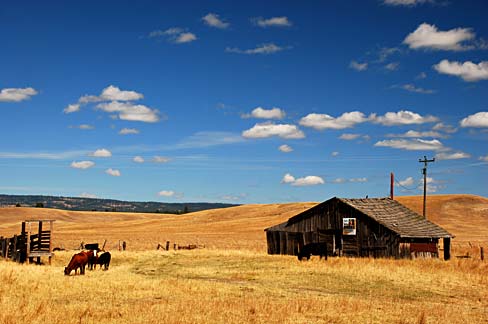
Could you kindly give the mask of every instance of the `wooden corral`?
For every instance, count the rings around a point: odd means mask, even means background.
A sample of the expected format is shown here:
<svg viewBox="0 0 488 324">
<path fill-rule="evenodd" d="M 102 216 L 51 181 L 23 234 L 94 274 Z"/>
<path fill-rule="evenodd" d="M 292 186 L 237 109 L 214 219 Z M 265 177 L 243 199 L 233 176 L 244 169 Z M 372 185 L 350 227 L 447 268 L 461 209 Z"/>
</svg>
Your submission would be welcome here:
<svg viewBox="0 0 488 324">
<path fill-rule="evenodd" d="M 0 257 L 22 263 L 26 261 L 31 262 L 36 258 L 36 263 L 41 264 L 41 257 L 48 257 L 50 265 L 52 254 L 52 233 L 54 220 L 27 220 L 22 222 L 20 234 L 9 238 L 0 237 Z M 48 223 L 48 228 L 44 225 Z"/>
<path fill-rule="evenodd" d="M 433 257 L 439 257 L 439 239 L 444 239 L 444 259 L 450 259 L 450 241 L 453 236 L 447 231 L 407 208 L 398 202 L 389 198 L 349 199 L 335 197 L 329 200 L 290 218 L 285 222 L 265 229 L 267 238 L 268 254 L 279 254 L 298 255 L 303 246 L 314 243 L 325 243 L 329 255 L 365 257 L 387 257 L 400 258 Z"/>
</svg>

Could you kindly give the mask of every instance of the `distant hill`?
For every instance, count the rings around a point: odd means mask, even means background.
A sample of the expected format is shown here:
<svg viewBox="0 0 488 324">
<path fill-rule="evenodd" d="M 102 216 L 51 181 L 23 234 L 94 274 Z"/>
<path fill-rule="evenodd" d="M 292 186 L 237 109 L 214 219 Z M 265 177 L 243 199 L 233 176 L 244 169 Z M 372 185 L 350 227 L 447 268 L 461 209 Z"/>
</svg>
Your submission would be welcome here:
<svg viewBox="0 0 488 324">
<path fill-rule="evenodd" d="M 91 198 L 71 197 L 44 196 L 40 195 L 0 195 L 0 206 L 40 207 L 78 211 L 100 211 L 123 212 L 148 213 L 154 213 L 177 214 L 230 207 L 237 206 L 236 204 L 210 203 L 172 203 L 150 202 L 142 202 L 124 201 L 108 199 Z"/>
<path fill-rule="evenodd" d="M 127 241 L 131 249 L 146 250 L 155 249 L 158 243 L 169 241 L 181 244 L 204 244 L 208 247 L 266 251 L 266 241 L 265 228 L 281 223 L 303 211 L 315 206 L 318 202 L 300 202 L 302 203 L 244 205 L 189 213 L 184 215 L 170 215 L 164 214 L 74 211 L 58 210 L 46 208 L 0 208 L 0 236 L 11 236 L 20 232 L 20 222 L 27 219 L 56 219 L 54 245 L 72 248 L 79 246 L 80 242 L 102 242 L 106 239 L 110 248 L 116 248 L 118 240 Z M 460 245 L 467 246 L 468 242 L 488 244 L 488 198 L 470 195 L 429 195 L 427 203 L 428 219 L 441 226 L 456 236 L 453 242 L 453 248 Z M 422 213 L 422 196 L 395 197 L 398 201 L 417 212 Z"/>
</svg>

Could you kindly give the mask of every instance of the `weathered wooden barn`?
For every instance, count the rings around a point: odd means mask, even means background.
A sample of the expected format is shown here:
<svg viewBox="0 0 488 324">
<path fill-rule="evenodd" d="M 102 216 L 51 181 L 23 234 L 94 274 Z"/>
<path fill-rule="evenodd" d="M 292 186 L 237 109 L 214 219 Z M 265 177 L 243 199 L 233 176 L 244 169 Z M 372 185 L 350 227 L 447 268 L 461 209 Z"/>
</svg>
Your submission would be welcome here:
<svg viewBox="0 0 488 324">
<path fill-rule="evenodd" d="M 265 229 L 266 233 L 269 254 L 279 254 L 298 255 L 303 247 L 315 243 L 325 244 L 328 255 L 338 255 L 364 257 L 387 257 L 398 258 L 439 257 L 439 240 L 443 238 L 444 259 L 450 259 L 450 241 L 453 235 L 393 199 L 385 198 L 349 199 L 335 197 L 288 219 L 286 222 Z"/>
</svg>

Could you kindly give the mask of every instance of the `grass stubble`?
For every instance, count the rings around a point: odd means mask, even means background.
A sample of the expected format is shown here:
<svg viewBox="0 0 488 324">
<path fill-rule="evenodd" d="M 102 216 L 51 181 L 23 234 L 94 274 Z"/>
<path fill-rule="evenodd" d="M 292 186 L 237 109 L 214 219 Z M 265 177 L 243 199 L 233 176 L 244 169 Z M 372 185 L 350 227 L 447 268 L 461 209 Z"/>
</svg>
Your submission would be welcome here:
<svg viewBox="0 0 488 324">
<path fill-rule="evenodd" d="M 468 259 L 445 261 L 438 260 L 398 260 L 358 258 L 330 258 L 326 261 L 314 257 L 308 262 L 300 262 L 292 256 L 272 256 L 252 251 L 240 250 L 202 249 L 189 251 L 114 251 L 110 270 L 87 271 L 85 276 L 63 276 L 63 270 L 73 252 L 57 252 L 51 266 L 22 265 L 5 261 L 0 261 L 0 323 L 221 323 L 488 323 L 488 264 Z"/>
</svg>

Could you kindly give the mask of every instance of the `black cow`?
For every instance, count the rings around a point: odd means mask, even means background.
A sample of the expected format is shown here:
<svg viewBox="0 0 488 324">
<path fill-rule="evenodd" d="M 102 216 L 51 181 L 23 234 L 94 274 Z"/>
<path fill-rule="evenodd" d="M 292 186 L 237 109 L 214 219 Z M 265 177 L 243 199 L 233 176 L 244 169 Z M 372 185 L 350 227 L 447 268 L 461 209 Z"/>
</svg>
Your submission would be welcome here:
<svg viewBox="0 0 488 324">
<path fill-rule="evenodd" d="M 101 269 L 103 265 L 104 269 L 104 270 L 108 270 L 110 263 L 111 259 L 111 255 L 110 252 L 105 252 L 101 254 L 94 257 L 89 260 L 89 269 L 92 270 L 94 265 L 96 269 L 96 265 L 99 264 Z"/>
<path fill-rule="evenodd" d="M 327 261 L 327 246 L 325 242 L 321 242 L 323 243 L 312 243 L 302 246 L 298 254 L 298 260 L 300 260 L 301 261 L 304 257 L 308 260 L 310 259 L 311 255 L 319 255 L 322 260 L 324 256 Z"/>
</svg>

